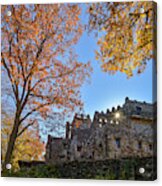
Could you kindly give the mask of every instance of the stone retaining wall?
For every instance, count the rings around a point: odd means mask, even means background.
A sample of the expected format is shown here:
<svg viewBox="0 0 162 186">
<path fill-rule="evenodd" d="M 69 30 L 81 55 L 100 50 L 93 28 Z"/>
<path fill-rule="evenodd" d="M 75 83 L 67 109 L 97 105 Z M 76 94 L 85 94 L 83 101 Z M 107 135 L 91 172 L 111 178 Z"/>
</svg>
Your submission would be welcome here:
<svg viewBox="0 0 162 186">
<path fill-rule="evenodd" d="M 107 179 L 112 180 L 116 179 L 123 180 L 127 179 L 130 180 L 155 180 L 157 176 L 156 163 L 156 158 L 136 158 L 132 159 L 127 159 L 113 160 L 115 159 L 109 160 L 90 162 L 81 162 L 75 161 L 73 162 L 60 164 L 56 166 L 62 178 L 87 179 Z M 139 173 L 139 168 L 143 167 L 146 171 L 142 174 Z"/>
</svg>

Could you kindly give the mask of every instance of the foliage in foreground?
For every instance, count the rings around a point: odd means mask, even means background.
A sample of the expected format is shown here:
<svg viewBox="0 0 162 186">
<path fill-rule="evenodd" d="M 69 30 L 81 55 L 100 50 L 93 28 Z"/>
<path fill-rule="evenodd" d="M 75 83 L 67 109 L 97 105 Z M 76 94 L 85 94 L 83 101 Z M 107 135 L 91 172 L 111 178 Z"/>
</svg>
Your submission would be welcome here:
<svg viewBox="0 0 162 186">
<path fill-rule="evenodd" d="M 156 33 L 156 6 L 154 2 L 145 2 L 116 2 L 94 3 L 90 6 L 89 11 L 90 16 L 89 23 L 90 30 L 95 30 L 98 32 L 103 33 L 101 37 L 98 40 L 99 50 L 96 51 L 96 59 L 101 63 L 101 67 L 104 72 L 108 72 L 114 74 L 118 71 L 124 73 L 129 77 L 133 76 L 135 69 L 139 75 L 141 73 L 145 70 L 148 60 L 154 58 L 154 50 L 156 50 L 156 38 L 154 37 Z M 141 8 L 143 8 L 141 12 Z"/>
<path fill-rule="evenodd" d="M 58 171 L 55 167 L 47 165 L 39 165 L 39 166 L 28 168 L 23 168 L 20 170 L 15 172 L 13 171 L 9 171 L 9 172 L 7 171 L 2 173 L 2 176 L 7 177 L 19 177 L 36 178 L 59 178 L 60 176 Z"/>
<path fill-rule="evenodd" d="M 57 168 L 53 166 L 45 165 L 39 165 L 39 166 L 28 168 L 22 168 L 21 170 L 14 172 L 16 171 L 7 171 L 3 173 L 2 172 L 2 176 L 7 177 L 18 177 L 35 178 L 64 178 L 63 174 L 61 173 L 64 173 Z M 101 170 L 98 170 L 95 175 L 90 172 L 89 173 L 85 172 L 84 176 L 80 178 L 81 177 L 77 177 L 74 173 L 74 175 L 71 174 L 71 176 L 65 178 L 77 179 L 75 178 L 84 179 L 93 179 L 112 180 L 116 179 L 116 176 L 114 172 L 108 171 L 107 170 L 104 174 Z M 126 176 L 125 171 L 126 170 L 123 170 L 121 175 L 120 179 L 128 179 L 130 178 Z"/>
<path fill-rule="evenodd" d="M 155 180 L 157 177 L 156 162 L 156 158 L 149 157 L 149 158 L 139 158 L 115 160 L 96 161 L 94 162 L 80 162 L 76 161 L 57 165 L 44 165 L 46 164 L 29 167 L 22 167 L 20 171 L 15 172 L 10 170 L 2 173 L 2 176 L 7 177 L 15 177 L 38 178 L 52 178 L 75 179 L 87 179 L 110 180 Z M 140 173 L 139 175 L 139 166 L 140 168 L 142 164 L 143 165 L 145 169 L 145 173 L 141 175 Z"/>
</svg>

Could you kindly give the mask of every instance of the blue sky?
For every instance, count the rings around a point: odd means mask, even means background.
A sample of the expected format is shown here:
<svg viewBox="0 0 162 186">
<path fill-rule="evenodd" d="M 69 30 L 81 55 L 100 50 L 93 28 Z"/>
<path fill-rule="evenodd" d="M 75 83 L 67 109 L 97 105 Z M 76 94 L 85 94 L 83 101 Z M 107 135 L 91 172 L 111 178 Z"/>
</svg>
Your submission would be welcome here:
<svg viewBox="0 0 162 186">
<path fill-rule="evenodd" d="M 106 109 L 115 106 L 123 104 L 127 95 L 130 99 L 134 99 L 148 102 L 152 102 L 152 61 L 148 61 L 148 64 L 145 71 L 142 74 L 138 75 L 135 74 L 132 78 L 128 79 L 126 75 L 118 72 L 114 76 L 107 73 L 102 72 L 99 62 L 95 60 L 95 52 L 98 48 L 97 44 L 97 38 L 92 34 L 88 35 L 85 31 L 78 43 L 75 47 L 76 52 L 79 54 L 78 59 L 83 62 L 91 61 L 92 66 L 93 68 L 93 72 L 91 78 L 91 83 L 85 83 L 81 89 L 81 93 L 82 99 L 84 103 L 84 114 L 90 114 L 92 119 L 95 110 L 102 111 L 106 111 Z M 86 14 L 83 12 L 81 18 L 83 22 L 86 22 L 87 20 Z"/>
<path fill-rule="evenodd" d="M 84 63 L 90 61 L 93 68 L 93 73 L 91 74 L 90 83 L 85 82 L 81 88 L 81 97 L 84 104 L 83 114 L 90 114 L 91 119 L 93 119 L 94 113 L 96 111 L 105 111 L 109 108 L 116 107 L 117 105 L 121 105 L 125 102 L 125 98 L 128 97 L 133 100 L 145 101 L 151 103 L 153 98 L 152 93 L 153 84 L 152 77 L 152 60 L 148 61 L 148 64 L 145 71 L 139 75 L 135 74 L 134 76 L 129 79 L 127 78 L 126 74 L 119 73 L 119 72 L 114 75 L 112 75 L 105 73 L 101 70 L 99 61 L 95 61 L 95 50 L 98 50 L 99 48 L 97 45 L 97 39 L 93 33 L 88 34 L 85 30 L 79 41 L 74 47 L 75 50 L 78 55 L 78 60 Z M 88 22 L 88 14 L 85 13 L 86 8 L 86 4 L 81 4 L 82 9 L 81 20 L 83 24 Z M 99 37 L 104 33 L 98 33 Z M 67 120 L 71 121 L 72 119 L 67 118 L 66 123 Z M 42 135 L 42 137 L 46 137 L 46 135 Z M 56 136 L 58 134 L 53 134 Z"/>
</svg>

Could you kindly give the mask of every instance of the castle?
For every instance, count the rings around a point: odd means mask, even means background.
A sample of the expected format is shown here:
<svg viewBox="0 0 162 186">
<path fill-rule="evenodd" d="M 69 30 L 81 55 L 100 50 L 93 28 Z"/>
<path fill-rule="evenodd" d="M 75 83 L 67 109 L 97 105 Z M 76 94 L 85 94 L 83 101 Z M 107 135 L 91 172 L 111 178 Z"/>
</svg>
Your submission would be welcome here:
<svg viewBox="0 0 162 186">
<path fill-rule="evenodd" d="M 56 138 L 49 135 L 48 140 L 46 147 L 46 157 L 45 155 L 46 162 L 52 164 L 69 161 L 91 161 L 109 159 L 114 159 L 134 157 L 151 157 L 155 155 L 154 152 L 156 152 L 156 133 L 155 135 L 156 127 L 156 104 L 152 104 L 144 102 L 140 102 L 135 100 L 131 100 L 127 97 L 122 107 L 118 106 L 115 110 L 114 106 L 110 112 L 109 108 L 106 113 L 102 112 L 95 112 L 92 122 L 89 115 L 85 116 L 76 114 L 73 119 L 72 123 L 66 122 L 66 138 Z"/>
</svg>

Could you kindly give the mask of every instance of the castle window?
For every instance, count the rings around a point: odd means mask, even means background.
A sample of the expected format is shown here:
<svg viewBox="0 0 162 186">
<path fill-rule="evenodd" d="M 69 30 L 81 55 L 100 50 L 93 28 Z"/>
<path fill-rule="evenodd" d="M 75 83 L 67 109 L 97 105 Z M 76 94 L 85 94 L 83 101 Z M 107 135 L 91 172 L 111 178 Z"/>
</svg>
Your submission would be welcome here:
<svg viewBox="0 0 162 186">
<path fill-rule="evenodd" d="M 63 141 L 63 146 L 66 147 L 68 145 L 64 142 Z"/>
<path fill-rule="evenodd" d="M 140 140 L 138 143 L 138 149 L 141 149 L 142 147 L 142 142 Z"/>
<path fill-rule="evenodd" d="M 138 106 L 137 105 L 136 110 L 137 115 L 140 115 L 142 110 L 142 108 Z"/>
<path fill-rule="evenodd" d="M 107 119 L 105 119 L 104 122 L 107 123 Z"/>
<path fill-rule="evenodd" d="M 99 118 L 99 122 L 102 122 L 102 118 Z"/>
<path fill-rule="evenodd" d="M 77 151 L 80 152 L 81 152 L 82 147 L 81 146 L 77 146 Z"/>
<path fill-rule="evenodd" d="M 117 148 L 120 148 L 121 146 L 121 142 L 120 138 L 116 138 L 116 142 Z"/>
<path fill-rule="evenodd" d="M 110 120 L 110 124 L 113 124 L 113 120 Z"/>
<path fill-rule="evenodd" d="M 102 124 L 99 124 L 99 127 L 102 128 Z"/>
<path fill-rule="evenodd" d="M 89 159 L 92 159 L 92 155 L 91 156 L 90 154 Z"/>
<path fill-rule="evenodd" d="M 102 144 L 99 144 L 99 147 L 102 148 Z"/>
<path fill-rule="evenodd" d="M 116 125 L 119 125 L 119 121 L 116 121 Z"/>
<path fill-rule="evenodd" d="M 149 144 L 149 150 L 152 150 L 152 144 Z"/>
<path fill-rule="evenodd" d="M 60 158 L 63 159 L 65 158 L 65 155 L 59 155 Z"/>
</svg>

